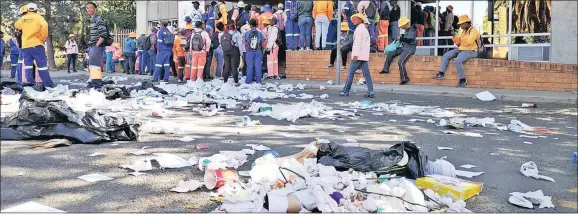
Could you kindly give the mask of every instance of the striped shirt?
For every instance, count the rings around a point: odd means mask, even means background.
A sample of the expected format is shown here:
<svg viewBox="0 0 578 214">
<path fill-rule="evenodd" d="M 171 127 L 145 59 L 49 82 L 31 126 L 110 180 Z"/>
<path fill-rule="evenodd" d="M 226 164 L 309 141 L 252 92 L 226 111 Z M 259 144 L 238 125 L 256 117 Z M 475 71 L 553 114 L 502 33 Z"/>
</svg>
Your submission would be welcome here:
<svg viewBox="0 0 578 214">
<path fill-rule="evenodd" d="M 104 21 L 100 15 L 96 14 L 95 15 L 91 17 L 91 19 L 89 28 L 90 30 L 88 46 L 95 46 L 99 38 L 106 38 L 108 34 L 105 22 Z"/>
</svg>

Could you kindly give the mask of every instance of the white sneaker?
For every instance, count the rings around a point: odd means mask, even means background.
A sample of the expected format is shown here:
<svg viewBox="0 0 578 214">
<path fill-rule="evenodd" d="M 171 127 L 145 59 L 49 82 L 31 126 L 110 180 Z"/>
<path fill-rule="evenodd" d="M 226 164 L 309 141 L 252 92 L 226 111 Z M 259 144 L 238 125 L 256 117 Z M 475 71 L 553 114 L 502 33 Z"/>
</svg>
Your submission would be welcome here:
<svg viewBox="0 0 578 214">
<path fill-rule="evenodd" d="M 304 48 L 300 48 L 299 51 L 304 51 L 305 49 Z"/>
<path fill-rule="evenodd" d="M 313 50 L 310 48 L 305 49 L 308 51 L 309 51 Z"/>
</svg>

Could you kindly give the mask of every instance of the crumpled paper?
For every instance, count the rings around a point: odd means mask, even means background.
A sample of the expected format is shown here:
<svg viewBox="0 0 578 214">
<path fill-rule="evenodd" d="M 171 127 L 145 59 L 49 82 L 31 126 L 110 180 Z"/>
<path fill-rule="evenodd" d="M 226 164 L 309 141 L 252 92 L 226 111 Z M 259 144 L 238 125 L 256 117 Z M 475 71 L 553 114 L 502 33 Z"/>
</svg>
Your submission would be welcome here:
<svg viewBox="0 0 578 214">
<path fill-rule="evenodd" d="M 203 183 L 197 180 L 192 180 L 184 181 L 186 180 L 182 180 L 180 181 L 179 181 L 177 186 L 176 187 L 171 189 L 170 191 L 182 193 L 195 191 L 195 190 L 204 185 Z"/>
<path fill-rule="evenodd" d="M 547 180 L 553 182 L 555 182 L 556 181 L 552 178 L 547 176 L 539 175 L 539 172 L 536 163 L 532 161 L 531 161 L 524 163 L 520 168 L 520 172 L 527 177 L 532 177 L 538 179 L 542 179 Z"/>
<path fill-rule="evenodd" d="M 511 195 L 508 200 L 510 203 L 523 207 L 531 209 L 534 209 L 533 204 L 539 204 L 539 208 L 553 208 L 555 207 L 551 201 L 552 197 L 550 196 L 545 196 L 542 191 L 543 190 L 536 190 L 538 191 L 531 192 L 531 191 L 526 193 L 514 192 L 510 193 Z"/>
</svg>

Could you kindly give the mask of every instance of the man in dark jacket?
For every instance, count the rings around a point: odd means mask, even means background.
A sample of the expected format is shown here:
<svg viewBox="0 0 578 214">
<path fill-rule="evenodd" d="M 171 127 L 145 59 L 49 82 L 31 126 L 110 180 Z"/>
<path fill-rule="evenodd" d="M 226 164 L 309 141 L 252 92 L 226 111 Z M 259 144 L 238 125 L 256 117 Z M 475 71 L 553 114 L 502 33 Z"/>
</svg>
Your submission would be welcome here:
<svg viewBox="0 0 578 214">
<path fill-rule="evenodd" d="M 135 37 L 136 39 L 136 33 L 132 32 L 131 32 L 127 38 L 125 38 L 125 43 L 124 47 L 123 54 L 125 57 L 125 69 L 127 72 L 127 74 L 133 74 L 135 71 L 135 53 L 137 49 L 136 44 Z"/>
<path fill-rule="evenodd" d="M 105 40 L 108 36 L 107 28 L 105 23 L 101 16 L 96 13 L 97 5 L 93 2 L 88 2 L 86 6 L 88 15 L 90 16 L 89 36 L 89 40 L 88 45 L 90 47 L 89 56 L 89 63 L 90 81 L 88 84 L 88 88 L 100 88 L 103 84 L 102 79 L 101 60 L 104 54 L 105 48 Z"/>
<path fill-rule="evenodd" d="M 400 18 L 400 9 L 398 5 L 397 6 L 397 1 L 391 1 L 391 9 L 389 18 L 390 26 L 391 33 L 390 38 L 392 38 L 392 40 L 398 38 L 400 34 L 399 26 L 398 25 L 398 21 Z"/>
<path fill-rule="evenodd" d="M 145 49 L 146 37 L 146 30 L 142 30 L 141 35 L 138 39 L 137 41 L 138 45 L 139 63 L 139 69 L 138 67 L 139 73 L 139 75 L 143 75 L 146 74 L 146 71 L 145 71 L 147 64 L 149 56 L 148 51 L 149 50 Z"/>
</svg>

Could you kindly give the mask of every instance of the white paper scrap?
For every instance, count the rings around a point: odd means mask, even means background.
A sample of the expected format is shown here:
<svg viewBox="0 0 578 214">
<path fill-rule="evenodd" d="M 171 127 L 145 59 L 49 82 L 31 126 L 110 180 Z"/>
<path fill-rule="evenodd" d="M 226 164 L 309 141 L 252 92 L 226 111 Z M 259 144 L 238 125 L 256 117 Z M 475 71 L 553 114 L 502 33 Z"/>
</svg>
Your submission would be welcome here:
<svg viewBox="0 0 578 214">
<path fill-rule="evenodd" d="M 449 147 L 442 147 L 438 146 L 438 148 L 437 146 L 438 150 L 453 150 L 453 148 Z"/>
<path fill-rule="evenodd" d="M 532 145 L 534 143 L 525 141 L 522 143 Z"/>
<path fill-rule="evenodd" d="M 109 180 L 113 180 L 113 178 L 101 174 L 95 173 L 91 174 L 90 174 L 77 177 L 79 179 L 81 179 L 90 182 L 104 181 Z"/>
<path fill-rule="evenodd" d="M 412 122 L 425 122 L 425 120 L 421 119 L 411 119 L 407 121 L 414 123 Z"/>
<path fill-rule="evenodd" d="M 488 153 L 492 156 L 498 156 L 500 154 L 498 153 Z"/>
<path fill-rule="evenodd" d="M 425 122 L 435 124 L 435 121 L 433 119 L 429 119 Z"/>
<path fill-rule="evenodd" d="M 195 140 L 192 136 L 185 136 L 180 139 L 178 140 L 185 142 L 189 142 Z"/>
<path fill-rule="evenodd" d="M 381 113 L 372 113 L 373 115 L 378 116 L 382 116 L 385 114 Z"/>
<path fill-rule="evenodd" d="M 177 187 L 171 189 L 170 191 L 178 192 L 181 193 L 190 192 L 194 191 L 203 185 L 203 183 L 197 180 L 192 180 L 186 181 L 182 180 L 178 183 Z"/>
<path fill-rule="evenodd" d="M 47 206 L 31 201 L 2 210 L 0 212 L 5 213 L 23 212 L 30 213 L 47 212 L 60 213 L 64 213 L 65 211 L 54 208 Z"/>
<path fill-rule="evenodd" d="M 253 150 L 260 151 L 264 151 L 269 150 L 271 149 L 267 147 L 262 145 L 250 144 L 246 144 L 245 146 L 253 147 L 252 148 Z"/>
<path fill-rule="evenodd" d="M 477 167 L 478 166 L 467 164 L 465 165 L 461 165 L 460 167 L 468 169 Z"/>
<path fill-rule="evenodd" d="M 458 176 L 466 177 L 468 178 L 472 178 L 476 176 L 478 176 L 484 173 L 485 172 L 474 172 L 458 170 L 455 170 L 455 174 Z"/>
<path fill-rule="evenodd" d="M 460 133 L 453 131 L 441 131 L 445 134 L 450 134 L 457 135 Z"/>
<path fill-rule="evenodd" d="M 462 133 L 466 136 L 473 137 L 477 137 L 481 138 L 484 136 L 478 133 L 468 132 L 467 132 Z"/>
<path fill-rule="evenodd" d="M 249 149 L 242 149 L 243 152 L 247 155 L 254 155 L 255 154 L 255 150 Z"/>
<path fill-rule="evenodd" d="M 129 153 L 137 156 L 143 155 L 150 154 L 150 152 L 142 150 L 134 152 L 131 152 Z"/>
<path fill-rule="evenodd" d="M 91 157 L 100 156 L 104 156 L 104 153 L 96 152 L 88 155 L 87 156 Z"/>
<path fill-rule="evenodd" d="M 484 92 L 480 92 L 475 95 L 479 100 L 484 101 L 492 101 L 496 99 L 496 98 L 493 94 L 488 91 L 482 91 Z"/>
<path fill-rule="evenodd" d="M 520 138 L 528 138 L 535 139 L 539 138 L 539 136 L 535 136 L 525 135 L 519 135 Z"/>
<path fill-rule="evenodd" d="M 394 119 L 390 119 L 392 120 L 389 120 L 389 122 L 396 122 L 398 121 Z"/>
</svg>

